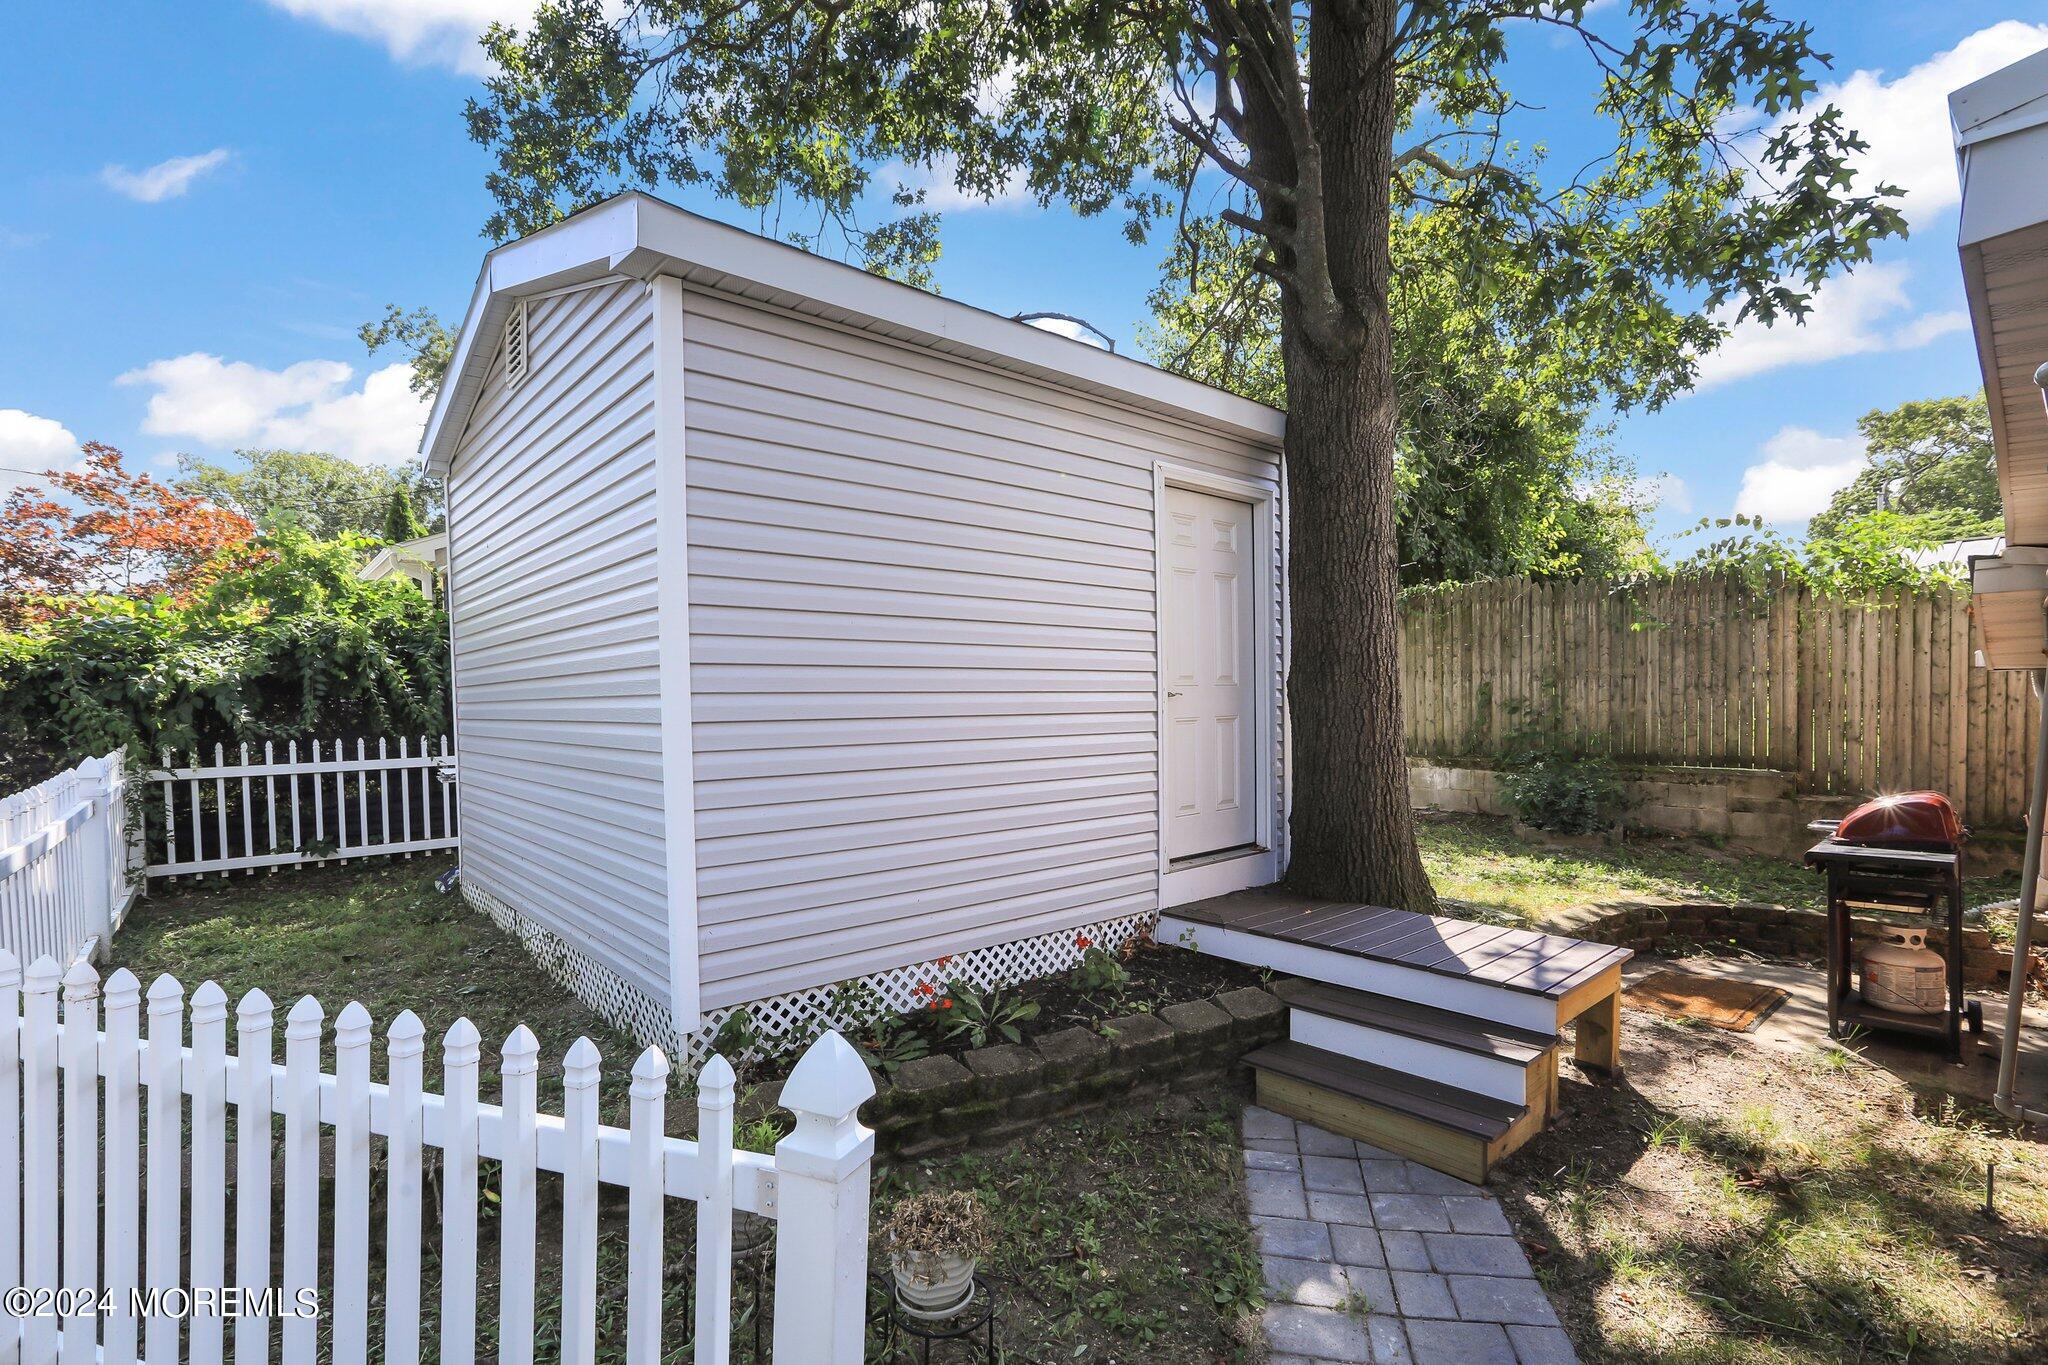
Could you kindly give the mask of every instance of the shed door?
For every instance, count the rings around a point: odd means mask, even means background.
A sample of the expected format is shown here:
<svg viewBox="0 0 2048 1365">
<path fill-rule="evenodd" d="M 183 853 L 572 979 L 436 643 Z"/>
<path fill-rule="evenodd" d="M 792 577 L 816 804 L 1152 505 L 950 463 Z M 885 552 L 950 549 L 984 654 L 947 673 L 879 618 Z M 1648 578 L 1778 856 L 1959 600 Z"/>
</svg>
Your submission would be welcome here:
<svg viewBox="0 0 2048 1365">
<path fill-rule="evenodd" d="M 1181 859 L 1253 844 L 1257 837 L 1254 650 L 1253 506 L 1206 493 L 1171 487 L 1166 489 L 1162 663 L 1166 676 L 1164 773 L 1168 859 Z"/>
</svg>

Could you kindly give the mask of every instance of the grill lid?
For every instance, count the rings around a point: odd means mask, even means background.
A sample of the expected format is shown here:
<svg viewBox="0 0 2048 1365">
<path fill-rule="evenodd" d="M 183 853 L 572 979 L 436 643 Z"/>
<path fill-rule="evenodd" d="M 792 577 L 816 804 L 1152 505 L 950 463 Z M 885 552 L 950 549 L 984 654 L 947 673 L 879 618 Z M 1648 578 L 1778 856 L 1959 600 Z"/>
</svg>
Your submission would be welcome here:
<svg viewBox="0 0 2048 1365">
<path fill-rule="evenodd" d="M 1859 806 L 1840 822 L 1832 834 L 1839 842 L 1862 845 L 1930 849 L 1949 851 L 1959 848 L 1967 836 L 1948 797 L 1938 792 L 1918 791 L 1882 797 Z"/>
</svg>

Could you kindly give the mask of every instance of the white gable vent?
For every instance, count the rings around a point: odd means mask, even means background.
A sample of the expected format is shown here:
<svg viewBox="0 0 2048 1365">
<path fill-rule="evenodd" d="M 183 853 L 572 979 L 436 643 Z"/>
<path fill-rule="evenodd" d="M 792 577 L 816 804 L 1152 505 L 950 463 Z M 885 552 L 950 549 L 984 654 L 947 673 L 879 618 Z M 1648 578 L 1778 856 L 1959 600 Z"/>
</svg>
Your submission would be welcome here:
<svg viewBox="0 0 2048 1365">
<path fill-rule="evenodd" d="M 524 378 L 528 369 L 527 320 L 526 302 L 521 299 L 507 316 L 504 329 L 503 348 L 506 382 L 508 386 L 517 386 Z"/>
</svg>

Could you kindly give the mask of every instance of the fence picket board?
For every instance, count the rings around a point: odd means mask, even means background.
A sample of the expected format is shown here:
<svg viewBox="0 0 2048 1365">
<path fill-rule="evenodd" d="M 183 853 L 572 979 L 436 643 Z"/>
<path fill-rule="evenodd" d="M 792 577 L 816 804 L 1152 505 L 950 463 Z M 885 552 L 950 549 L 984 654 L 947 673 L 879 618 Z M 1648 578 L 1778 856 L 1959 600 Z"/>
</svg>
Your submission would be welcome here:
<svg viewBox="0 0 2048 1365">
<path fill-rule="evenodd" d="M 565 1056 L 563 1068 L 565 1145 L 563 1166 L 562 1303 L 562 1365 L 590 1365 L 595 1355 L 595 1284 L 597 1228 L 597 1088 L 601 1055 L 587 1037 L 579 1037 Z"/>
<path fill-rule="evenodd" d="M 521 1024 L 508 1036 L 501 1049 L 501 1102 L 505 1115 L 505 1143 L 501 1162 L 499 1359 L 502 1365 L 532 1365 L 535 1301 L 535 1241 L 537 1226 L 537 1092 L 538 1042 L 531 1030 Z"/>
<path fill-rule="evenodd" d="M 57 995 L 60 973 L 55 960 L 47 956 L 37 959 L 26 972 L 23 1024 L 23 1282 L 27 1288 L 54 1290 L 58 1285 L 58 1068 Z M 28 1317 L 22 1328 L 23 1359 L 37 1363 L 54 1359 L 57 1347 L 56 1321 L 45 1313 Z"/>
<path fill-rule="evenodd" d="M 21 1066 L 21 973 L 16 955 L 0 947 L 0 1294 L 22 1285 L 21 1274 Z M 11 1325 L 0 1333 L 0 1365 L 17 1365 L 20 1351 L 20 1335 Z"/>
<path fill-rule="evenodd" d="M 225 1165 L 227 996 L 220 986 L 209 979 L 194 990 L 190 1004 L 192 1047 L 190 1081 L 191 1111 L 188 1266 L 192 1288 L 226 1285 L 225 1241 L 226 1169 Z M 194 1365 L 218 1365 L 223 1357 L 225 1319 L 217 1303 L 203 1307 L 195 1301 L 188 1323 L 188 1360 Z"/>
<path fill-rule="evenodd" d="M 663 1242 L 666 1199 L 662 1163 L 669 1064 L 660 1049 L 651 1047 L 643 1053 L 631 1072 L 629 1167 L 627 1365 L 660 1365 L 663 1292 Z"/>
<path fill-rule="evenodd" d="M 99 976 L 88 961 L 81 959 L 74 963 L 63 979 L 63 1031 L 61 1041 L 63 1108 L 63 1217 L 61 1234 L 64 1287 L 73 1297 L 70 1311 L 62 1317 L 62 1356 L 71 1360 L 88 1360 L 96 1352 L 98 1316 L 89 1306 L 99 1292 L 100 1124 L 98 1086 Z"/>
<path fill-rule="evenodd" d="M 285 1029 L 284 1207 L 282 1289 L 288 1303 L 302 1291 L 317 1289 L 319 1252 L 320 1128 L 319 1116 L 320 1050 L 324 1010 L 312 996 L 302 996 L 288 1013 Z M 314 1365 L 318 1325 L 312 1317 L 288 1316 L 283 1323 L 282 1352 L 283 1365 Z"/>
<path fill-rule="evenodd" d="M 473 1365 L 475 1354 L 478 1156 L 477 1115 L 479 1036 L 472 1022 L 460 1017 L 444 1037 L 443 1060 L 444 1081 L 442 1190 L 443 1194 L 440 1332 L 442 1365 Z"/>
<path fill-rule="evenodd" d="M 254 854 L 256 850 L 252 828 L 252 807 L 250 781 L 248 775 L 240 777 L 242 844 L 242 852 L 245 857 Z M 250 765 L 249 746 L 243 742 L 240 746 L 240 763 L 245 769 Z"/>
<path fill-rule="evenodd" d="M 697 1212 L 695 1343 L 696 1360 L 703 1365 L 726 1365 L 730 1354 L 732 1219 L 733 1198 L 731 1160 L 734 1138 L 735 1074 L 723 1055 L 713 1054 L 700 1069 L 698 1080 L 698 1156 L 705 1189 Z"/>
<path fill-rule="evenodd" d="M 150 1361 L 177 1359 L 181 1321 L 165 1311 L 161 1295 L 180 1283 L 182 1237 L 183 991 L 176 979 L 164 973 L 154 980 L 147 994 L 149 1048 L 146 1061 L 147 1101 L 146 1269 L 148 1287 L 159 1294 L 155 1311 L 144 1323 L 144 1355 Z"/>
<path fill-rule="evenodd" d="M 238 1284 L 268 1284 L 271 1276 L 271 1202 L 273 1121 L 274 1006 L 269 997 L 259 989 L 251 989 L 236 1006 L 236 1254 Z M 267 1314 L 250 1313 L 236 1318 L 234 1336 L 235 1365 L 265 1365 L 269 1357 L 270 1319 Z"/>
<path fill-rule="evenodd" d="M 388 1165 L 384 1353 L 385 1365 L 418 1365 L 420 1350 L 420 1244 L 423 1171 L 423 1061 L 425 1030 L 417 1016 L 408 1009 L 399 1014 L 387 1032 L 387 1069 L 391 1120 L 387 1146 Z"/>
<path fill-rule="evenodd" d="M 131 971 L 122 967 L 109 975 L 104 987 L 105 1162 L 104 1281 L 112 1309 L 102 1322 L 102 1365 L 135 1365 L 138 1337 L 131 1296 L 139 1284 L 140 1216 L 140 983 Z"/>
<path fill-rule="evenodd" d="M 359 1365 L 368 1358 L 368 1287 L 370 1194 L 370 1015 L 359 1002 L 351 1001 L 337 1017 L 335 1029 L 334 1147 L 332 1301 L 329 1307 L 334 1365 Z"/>
</svg>

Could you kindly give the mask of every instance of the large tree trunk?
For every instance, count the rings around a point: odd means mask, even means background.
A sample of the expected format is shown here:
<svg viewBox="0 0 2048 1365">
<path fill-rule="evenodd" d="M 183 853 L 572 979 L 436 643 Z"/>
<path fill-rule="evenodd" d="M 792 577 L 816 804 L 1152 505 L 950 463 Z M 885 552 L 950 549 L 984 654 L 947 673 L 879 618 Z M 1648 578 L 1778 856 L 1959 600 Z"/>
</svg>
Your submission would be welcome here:
<svg viewBox="0 0 2048 1365">
<path fill-rule="evenodd" d="M 1293 820 L 1289 885 L 1305 894 L 1421 910 L 1434 909 L 1436 899 L 1415 845 L 1406 766 L 1398 660 L 1398 560 L 1393 472 L 1397 419 L 1388 300 L 1390 271 L 1388 232 L 1396 109 L 1391 63 L 1383 61 L 1394 19 L 1393 0 L 1367 0 L 1351 8 L 1317 4 L 1312 12 L 1313 89 L 1344 94 L 1314 102 L 1313 115 L 1320 156 L 1321 201 L 1300 204 L 1303 218 L 1320 211 L 1335 306 L 1283 288 L 1282 331 L 1289 414 L 1286 442 L 1289 476 Z M 1363 19 L 1340 19 L 1333 11 L 1347 8 Z"/>
</svg>

